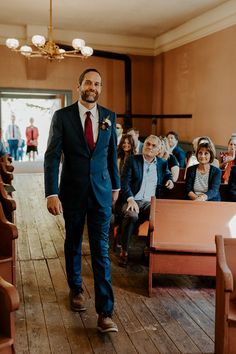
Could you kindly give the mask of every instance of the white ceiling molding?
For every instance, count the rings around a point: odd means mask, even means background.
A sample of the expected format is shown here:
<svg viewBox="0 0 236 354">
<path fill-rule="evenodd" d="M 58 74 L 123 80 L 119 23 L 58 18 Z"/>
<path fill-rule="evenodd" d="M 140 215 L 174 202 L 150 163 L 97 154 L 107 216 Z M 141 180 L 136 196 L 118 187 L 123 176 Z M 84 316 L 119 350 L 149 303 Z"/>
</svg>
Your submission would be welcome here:
<svg viewBox="0 0 236 354">
<path fill-rule="evenodd" d="M 155 49 L 154 51 L 155 55 L 165 52 L 204 37 L 222 30 L 232 26 L 236 24 L 236 1 L 232 0 L 223 4 L 212 10 L 189 21 L 173 30 L 170 31 L 160 36 L 155 39 Z"/>
<path fill-rule="evenodd" d="M 119 34 L 78 32 L 69 30 L 53 29 L 53 40 L 60 44 L 71 45 L 72 38 L 83 38 L 87 44 L 95 49 L 100 50 L 129 54 L 151 56 L 157 55 L 162 52 L 170 50 L 206 36 L 219 31 L 236 24 L 236 0 L 229 0 L 209 11 L 189 21 L 166 33 L 155 38 L 120 35 Z M 31 38 L 35 33 L 47 36 L 47 26 L 25 25 L 14 25 L 0 24 L 0 44 L 5 45 L 6 38 L 13 37 L 18 38 L 22 44 L 31 44 Z"/>
<path fill-rule="evenodd" d="M 155 40 L 151 38 L 118 35 L 110 34 L 90 33 L 62 30 L 53 29 L 53 40 L 59 44 L 70 45 L 73 38 L 82 38 L 87 42 L 85 43 L 95 49 L 126 54 L 154 56 L 154 46 Z M 19 26 L 1 25 L 0 23 L 0 44 L 5 45 L 6 38 L 11 37 L 18 38 L 22 44 L 26 44 L 31 45 L 31 38 L 35 33 L 45 36 L 47 39 L 47 32 L 48 30 L 46 26 L 26 25 L 28 26 Z"/>
</svg>

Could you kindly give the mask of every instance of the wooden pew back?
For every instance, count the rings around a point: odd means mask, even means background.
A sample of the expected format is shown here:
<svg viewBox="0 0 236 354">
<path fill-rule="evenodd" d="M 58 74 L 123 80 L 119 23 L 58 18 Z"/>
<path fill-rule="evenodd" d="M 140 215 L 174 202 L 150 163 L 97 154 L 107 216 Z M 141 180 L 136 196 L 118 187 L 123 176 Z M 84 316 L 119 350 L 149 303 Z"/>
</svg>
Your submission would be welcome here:
<svg viewBox="0 0 236 354">
<path fill-rule="evenodd" d="M 217 270 L 216 285 L 216 304 L 215 327 L 215 354 L 234 354 L 236 346 L 236 274 L 236 238 L 224 238 L 218 234 L 215 239 L 217 252 L 217 265 L 216 272 Z"/>
<path fill-rule="evenodd" d="M 169 190 L 167 188 L 163 188 L 161 195 L 161 198 L 164 199 L 179 199 L 183 200 L 188 198 L 187 197 L 185 189 L 185 181 L 179 181 L 175 182 L 174 187 L 173 189 Z M 229 191 L 228 184 L 225 184 L 221 183 L 220 188 L 221 201 L 230 201 L 229 195 Z"/>
<path fill-rule="evenodd" d="M 7 281 L 15 285 L 16 281 L 15 260 L 15 240 L 18 236 L 17 229 L 15 225 L 7 221 L 2 208 L 2 206 L 0 203 L 0 275 Z"/>
<path fill-rule="evenodd" d="M 236 235 L 236 204 L 232 202 L 195 202 L 187 200 L 171 200 L 157 199 L 153 198 L 151 205 L 150 226 L 151 230 L 150 245 L 150 278 L 152 273 L 200 275 L 215 275 L 216 260 L 215 235 L 219 233 L 226 234 L 231 236 Z M 150 283 L 152 284 L 151 278 Z"/>
<path fill-rule="evenodd" d="M 15 286 L 7 282 L 0 276 L 0 354 L 15 353 L 14 346 L 14 321 L 13 312 L 19 308 L 19 296 Z"/>
</svg>

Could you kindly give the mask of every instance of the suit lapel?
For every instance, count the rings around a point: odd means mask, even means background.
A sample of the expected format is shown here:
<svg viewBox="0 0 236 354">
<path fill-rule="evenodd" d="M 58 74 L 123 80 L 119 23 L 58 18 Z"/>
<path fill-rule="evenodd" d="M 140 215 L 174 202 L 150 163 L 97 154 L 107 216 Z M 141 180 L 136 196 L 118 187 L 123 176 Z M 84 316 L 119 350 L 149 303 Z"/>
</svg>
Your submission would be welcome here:
<svg viewBox="0 0 236 354">
<path fill-rule="evenodd" d="M 138 161 L 137 165 L 138 171 L 137 171 L 139 178 L 139 188 L 140 190 L 141 186 L 143 178 L 143 166 L 144 164 L 143 155 L 136 155 Z"/>
<path fill-rule="evenodd" d="M 98 131 L 98 135 L 94 150 L 98 149 L 99 147 L 102 143 L 104 134 L 107 134 L 107 131 L 100 128 L 101 126 L 101 124 L 105 118 L 105 110 L 99 105 L 97 105 L 98 111 L 99 120 Z"/>
</svg>

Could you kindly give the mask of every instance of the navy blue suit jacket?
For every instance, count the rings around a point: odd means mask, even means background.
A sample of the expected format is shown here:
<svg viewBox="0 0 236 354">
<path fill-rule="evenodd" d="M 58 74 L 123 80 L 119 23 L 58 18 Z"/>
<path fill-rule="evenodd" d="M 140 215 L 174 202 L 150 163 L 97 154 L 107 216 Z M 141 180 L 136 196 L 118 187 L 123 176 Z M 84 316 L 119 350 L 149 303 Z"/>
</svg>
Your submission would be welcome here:
<svg viewBox="0 0 236 354">
<path fill-rule="evenodd" d="M 140 190 L 143 178 L 143 163 L 144 165 L 143 155 L 132 155 L 128 157 L 124 165 L 121 177 L 121 192 L 123 200 L 127 202 L 127 198 L 135 196 L 138 192 Z M 160 197 L 161 190 L 162 188 L 168 180 L 172 180 L 172 175 L 168 168 L 167 161 L 161 158 L 157 157 L 156 156 L 157 162 L 156 166 L 158 182 L 156 189 L 156 197 Z"/>
<path fill-rule="evenodd" d="M 208 191 L 204 194 L 206 194 L 208 198 L 207 200 L 210 201 L 217 201 L 221 200 L 219 189 L 220 189 L 221 177 L 221 170 L 218 168 L 214 166 L 210 165 L 209 177 L 208 184 Z M 187 196 L 190 191 L 193 191 L 194 181 L 195 183 L 196 172 L 198 165 L 196 165 L 188 167 L 186 177 L 186 190 Z"/>
<path fill-rule="evenodd" d="M 97 141 L 93 152 L 91 153 L 85 137 L 79 113 L 78 101 L 70 106 L 66 107 L 55 112 L 52 121 L 50 130 L 47 150 L 45 154 L 44 170 L 45 172 L 45 192 L 46 196 L 58 194 L 64 209 L 84 209 L 87 202 L 89 193 L 92 191 L 99 205 L 103 207 L 110 207 L 112 203 L 112 189 L 120 189 L 120 182 L 117 165 L 117 147 L 116 124 L 116 117 L 115 113 L 103 107 L 98 105 L 99 119 L 99 131 Z M 100 127 L 105 118 L 110 119 L 111 125 L 107 130 Z M 58 187 L 59 168 L 62 154 L 63 152 L 63 162 L 60 183 Z"/>
<path fill-rule="evenodd" d="M 228 183 L 229 191 L 229 196 L 230 200 L 235 202 L 236 200 L 236 166 L 232 166 L 231 169 Z"/>
<path fill-rule="evenodd" d="M 179 146 L 177 145 L 173 150 L 172 152 L 173 154 L 177 159 L 179 163 L 179 167 L 182 168 L 186 167 L 185 166 L 185 162 L 186 154 L 184 150 Z"/>
</svg>

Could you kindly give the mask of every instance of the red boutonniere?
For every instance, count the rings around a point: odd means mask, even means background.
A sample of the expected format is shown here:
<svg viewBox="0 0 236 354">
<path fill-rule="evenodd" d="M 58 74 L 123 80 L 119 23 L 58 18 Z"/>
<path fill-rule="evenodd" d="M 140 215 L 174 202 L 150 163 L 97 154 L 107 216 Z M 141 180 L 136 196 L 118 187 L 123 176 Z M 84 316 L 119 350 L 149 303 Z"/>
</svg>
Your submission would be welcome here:
<svg viewBox="0 0 236 354">
<path fill-rule="evenodd" d="M 103 130 L 108 130 L 111 125 L 111 122 L 108 115 L 100 124 L 100 128 Z"/>
</svg>

